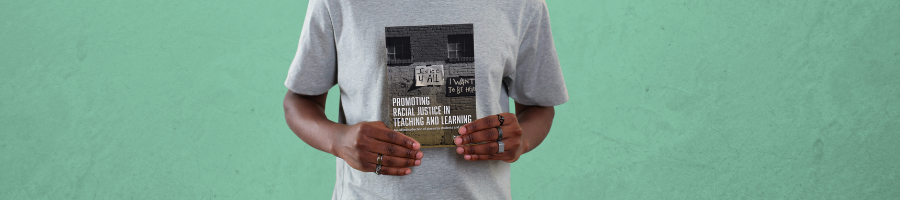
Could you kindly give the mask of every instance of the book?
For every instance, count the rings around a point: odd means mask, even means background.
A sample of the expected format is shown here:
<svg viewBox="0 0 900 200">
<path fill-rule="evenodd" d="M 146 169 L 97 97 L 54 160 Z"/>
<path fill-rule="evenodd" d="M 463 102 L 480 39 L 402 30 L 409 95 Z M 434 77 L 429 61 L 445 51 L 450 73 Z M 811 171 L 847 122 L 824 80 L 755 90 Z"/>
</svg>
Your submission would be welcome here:
<svg viewBox="0 0 900 200">
<path fill-rule="evenodd" d="M 454 147 L 454 137 L 458 135 L 459 127 L 474 120 L 476 116 L 476 99 L 473 24 L 447 24 L 438 25 L 385 27 L 386 64 L 382 110 L 382 119 L 388 127 L 418 141 L 424 148 L 435 147 Z"/>
</svg>

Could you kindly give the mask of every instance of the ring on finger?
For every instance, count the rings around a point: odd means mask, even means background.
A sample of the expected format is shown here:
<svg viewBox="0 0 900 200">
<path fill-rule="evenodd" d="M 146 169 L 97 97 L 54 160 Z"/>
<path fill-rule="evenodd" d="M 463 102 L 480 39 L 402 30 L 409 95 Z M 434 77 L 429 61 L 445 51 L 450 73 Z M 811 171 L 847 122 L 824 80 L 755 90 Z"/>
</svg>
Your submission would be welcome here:
<svg viewBox="0 0 900 200">
<path fill-rule="evenodd" d="M 375 172 L 373 172 L 377 175 L 381 175 L 380 169 L 381 171 L 382 166 L 381 164 L 377 164 L 376 167 Z"/>
<path fill-rule="evenodd" d="M 501 141 L 503 138 L 503 132 L 502 128 L 498 126 L 499 127 L 494 127 L 496 128 L 498 132 L 498 136 L 497 141 Z"/>
<path fill-rule="evenodd" d="M 383 155 L 384 154 L 378 154 L 377 160 L 376 163 L 378 165 L 382 165 Z"/>
<path fill-rule="evenodd" d="M 499 122 L 500 122 L 500 126 L 502 126 L 505 120 L 500 114 L 497 114 Z"/>
<path fill-rule="evenodd" d="M 498 148 L 498 152 L 497 153 L 499 154 L 504 152 L 504 144 L 503 142 L 498 140 L 497 142 L 499 146 Z"/>
</svg>

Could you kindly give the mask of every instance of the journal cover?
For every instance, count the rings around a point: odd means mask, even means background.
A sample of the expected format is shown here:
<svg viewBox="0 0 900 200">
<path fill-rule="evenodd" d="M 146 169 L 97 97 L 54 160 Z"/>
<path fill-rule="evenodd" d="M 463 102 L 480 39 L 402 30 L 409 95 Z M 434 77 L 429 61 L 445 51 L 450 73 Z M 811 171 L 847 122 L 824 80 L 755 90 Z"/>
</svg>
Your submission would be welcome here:
<svg viewBox="0 0 900 200">
<path fill-rule="evenodd" d="M 441 25 L 385 27 L 386 71 L 382 110 L 384 123 L 394 130 L 416 139 L 424 147 L 448 147 L 455 146 L 453 140 L 460 126 L 475 120 L 476 114 L 473 24 L 449 24 Z"/>
</svg>

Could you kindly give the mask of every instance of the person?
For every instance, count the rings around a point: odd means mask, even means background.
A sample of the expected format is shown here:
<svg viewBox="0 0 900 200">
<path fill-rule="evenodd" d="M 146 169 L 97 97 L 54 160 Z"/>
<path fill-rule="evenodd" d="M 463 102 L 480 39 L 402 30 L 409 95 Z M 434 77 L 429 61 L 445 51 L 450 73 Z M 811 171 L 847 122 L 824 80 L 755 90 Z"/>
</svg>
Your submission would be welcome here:
<svg viewBox="0 0 900 200">
<path fill-rule="evenodd" d="M 384 0 L 357 1 L 340 0 L 310 0 L 301 32 L 297 51 L 289 69 L 285 85 L 288 89 L 283 102 L 286 122 L 292 131 L 308 145 L 336 156 L 336 179 L 332 199 L 511 199 L 510 165 L 540 145 L 548 134 L 555 114 L 554 107 L 568 101 L 568 95 L 552 38 L 547 4 L 543 0 L 451 1 Z M 422 148 L 418 141 L 390 129 L 382 121 L 383 85 L 388 52 L 385 48 L 385 27 L 432 25 L 442 24 L 473 24 L 476 87 L 477 117 L 470 123 L 461 126 L 454 141 L 457 147 Z M 339 87 L 343 124 L 327 120 L 324 111 L 328 90 L 337 83 Z M 515 100 L 515 114 L 509 113 L 509 97 Z"/>
</svg>

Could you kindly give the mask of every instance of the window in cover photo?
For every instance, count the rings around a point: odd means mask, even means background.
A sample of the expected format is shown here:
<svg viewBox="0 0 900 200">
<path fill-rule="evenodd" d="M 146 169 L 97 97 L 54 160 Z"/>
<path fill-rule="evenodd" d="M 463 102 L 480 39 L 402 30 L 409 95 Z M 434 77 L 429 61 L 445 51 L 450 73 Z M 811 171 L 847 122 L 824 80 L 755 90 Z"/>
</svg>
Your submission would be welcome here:
<svg viewBox="0 0 900 200">
<path fill-rule="evenodd" d="M 448 35 L 448 44 L 447 42 L 448 50 L 448 58 L 459 58 L 463 57 L 468 58 L 474 58 L 474 42 L 472 34 L 460 34 L 458 35 Z"/>
<path fill-rule="evenodd" d="M 387 54 L 388 60 L 394 60 L 411 59 L 410 46 L 410 37 L 387 37 L 386 42 Z"/>
</svg>

